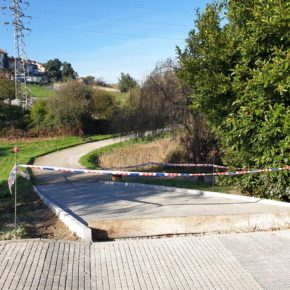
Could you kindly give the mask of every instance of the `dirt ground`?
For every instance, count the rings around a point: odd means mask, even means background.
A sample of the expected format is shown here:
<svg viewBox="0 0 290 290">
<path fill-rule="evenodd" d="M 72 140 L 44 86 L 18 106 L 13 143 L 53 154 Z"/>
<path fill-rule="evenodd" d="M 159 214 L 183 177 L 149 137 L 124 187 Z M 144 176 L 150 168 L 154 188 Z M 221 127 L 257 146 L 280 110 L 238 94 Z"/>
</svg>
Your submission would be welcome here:
<svg viewBox="0 0 290 290">
<path fill-rule="evenodd" d="M 23 189 L 22 195 L 18 201 L 18 220 L 17 224 L 19 227 L 17 234 L 17 239 L 30 238 L 43 238 L 69 240 L 77 240 L 78 238 L 72 234 L 66 226 L 45 206 L 33 190 L 31 184 L 28 184 L 29 188 Z M 76 168 L 80 168 L 79 159 L 82 156 L 98 148 L 129 139 L 125 137 L 118 137 L 89 143 L 59 151 L 40 157 L 35 160 L 35 164 Z M 12 239 L 14 236 L 14 208 L 13 201 L 10 197 L 5 200 L 0 200 L 0 240 Z"/>
<path fill-rule="evenodd" d="M 17 210 L 17 239 L 27 238 L 26 239 L 34 238 L 70 240 L 74 241 L 79 239 L 68 229 L 66 225 L 61 222 L 54 213 L 44 205 L 40 198 L 33 192 L 30 192 L 30 200 L 26 203 L 19 203 Z M 13 239 L 15 234 L 14 227 L 14 209 L 12 204 L 2 204 L 0 219 L 0 240 L 6 240 Z"/>
<path fill-rule="evenodd" d="M 64 223 L 59 220 L 58 217 L 43 204 L 42 201 L 39 201 L 39 208 L 34 209 L 30 214 L 28 222 L 24 222 L 24 226 L 26 229 L 27 234 L 27 238 L 40 238 L 53 239 L 70 240 L 74 241 L 78 239 L 67 227 Z"/>
</svg>

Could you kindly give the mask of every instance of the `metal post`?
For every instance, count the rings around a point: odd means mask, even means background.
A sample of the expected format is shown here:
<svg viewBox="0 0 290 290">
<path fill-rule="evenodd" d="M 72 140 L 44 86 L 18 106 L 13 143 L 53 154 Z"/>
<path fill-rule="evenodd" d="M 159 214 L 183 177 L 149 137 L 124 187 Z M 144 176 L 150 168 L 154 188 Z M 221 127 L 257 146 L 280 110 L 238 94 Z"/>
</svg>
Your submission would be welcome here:
<svg viewBox="0 0 290 290">
<path fill-rule="evenodd" d="M 215 158 L 213 158 L 213 164 L 212 169 L 213 167 L 212 174 L 213 172 L 212 181 L 212 191 L 214 189 L 215 181 L 215 174 L 214 176 L 215 170 L 215 165 L 214 167 L 215 163 Z"/>
<path fill-rule="evenodd" d="M 15 240 L 16 239 L 17 231 L 17 165 L 18 167 L 17 160 L 17 156 L 18 148 L 16 147 L 14 147 L 15 159 L 16 172 L 15 179 L 14 196 L 14 204 L 15 208 L 14 217 L 15 236 Z"/>
<path fill-rule="evenodd" d="M 13 151 L 15 155 L 15 167 L 14 167 L 16 171 L 15 174 L 14 198 L 14 228 L 15 232 L 14 234 L 16 240 L 17 226 L 17 172 L 18 170 L 17 165 L 18 167 L 17 153 L 19 152 L 19 148 L 16 146 L 14 146 Z"/>
</svg>

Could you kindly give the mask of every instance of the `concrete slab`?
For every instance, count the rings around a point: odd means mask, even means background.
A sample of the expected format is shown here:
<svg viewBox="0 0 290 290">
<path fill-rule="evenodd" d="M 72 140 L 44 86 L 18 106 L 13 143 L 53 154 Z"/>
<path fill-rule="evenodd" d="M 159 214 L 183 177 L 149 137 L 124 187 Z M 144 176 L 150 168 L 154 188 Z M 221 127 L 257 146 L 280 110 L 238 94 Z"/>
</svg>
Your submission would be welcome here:
<svg viewBox="0 0 290 290">
<path fill-rule="evenodd" d="M 59 206 L 90 227 L 96 230 L 97 238 L 114 238 L 144 236 L 172 234 L 218 232 L 234 232 L 258 230 L 265 230 L 275 228 L 290 228 L 290 207 L 282 203 L 267 204 L 262 200 L 251 198 L 209 193 L 190 190 L 177 190 L 173 188 L 137 186 L 127 186 L 99 183 L 97 176 L 81 175 L 83 176 L 57 174 L 54 183 L 37 186 L 40 192 Z"/>
<path fill-rule="evenodd" d="M 129 289 L 170 289 L 175 290 L 184 289 L 188 290 L 213 289 L 233 290 L 258 289 L 276 290 L 281 289 L 290 289 L 290 231 L 280 232 L 251 233 L 207 236 L 196 237 L 192 236 L 154 239 L 142 239 L 118 240 L 113 242 L 87 243 L 63 241 L 41 240 L 0 241 L 0 289 L 110 289 L 114 290 Z"/>
<path fill-rule="evenodd" d="M 39 192 L 37 187 L 35 186 L 34 185 L 34 190 L 37 194 L 51 211 L 65 224 L 66 224 L 70 231 L 77 235 L 77 236 L 85 241 L 90 242 L 92 241 L 92 230 L 86 225 L 71 215 L 60 207 L 58 206 L 49 199 L 43 195 Z"/>
</svg>

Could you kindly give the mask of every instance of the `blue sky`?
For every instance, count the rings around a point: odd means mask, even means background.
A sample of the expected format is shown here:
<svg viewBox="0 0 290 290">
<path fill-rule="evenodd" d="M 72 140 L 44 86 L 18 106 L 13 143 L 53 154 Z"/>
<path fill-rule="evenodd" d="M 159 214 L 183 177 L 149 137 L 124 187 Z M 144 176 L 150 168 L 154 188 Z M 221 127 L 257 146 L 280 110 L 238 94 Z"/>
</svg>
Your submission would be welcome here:
<svg viewBox="0 0 290 290">
<path fill-rule="evenodd" d="M 156 63 L 170 57 L 174 57 L 176 44 L 182 47 L 189 31 L 194 27 L 195 9 L 199 7 L 202 11 L 209 0 L 185 0 L 181 1 L 171 0 L 160 0 L 156 1 L 150 0 L 117 0 L 101 1 L 93 0 L 81 1 L 63 0 L 59 1 L 55 0 L 44 1 L 30 0 L 30 6 L 25 13 L 33 17 L 29 25 L 32 31 L 26 38 L 27 53 L 29 58 L 42 62 L 55 58 L 70 62 L 80 76 L 91 75 L 102 78 L 108 82 L 116 82 L 121 72 L 130 73 L 134 78 L 141 80 L 154 69 Z M 13 52 L 13 32 L 11 27 L 0 25 L 0 48 L 7 50 L 11 56 Z M 9 16 L 0 13 L 0 22 L 9 20 Z M 5 4 L 10 1 L 0 0 L 0 6 Z"/>
</svg>

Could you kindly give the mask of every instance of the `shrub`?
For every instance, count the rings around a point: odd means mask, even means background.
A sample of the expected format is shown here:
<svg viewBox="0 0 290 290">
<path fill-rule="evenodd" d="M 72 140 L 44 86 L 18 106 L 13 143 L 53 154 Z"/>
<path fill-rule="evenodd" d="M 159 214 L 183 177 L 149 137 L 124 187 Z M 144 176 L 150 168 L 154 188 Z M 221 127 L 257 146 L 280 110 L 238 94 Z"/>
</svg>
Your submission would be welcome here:
<svg viewBox="0 0 290 290">
<path fill-rule="evenodd" d="M 29 116 L 26 111 L 23 111 L 21 107 L 13 105 L 5 104 L 1 104 L 0 102 L 0 134 L 2 135 L 6 132 L 13 128 L 13 130 L 17 129 L 18 130 L 25 130 L 29 122 Z"/>
<path fill-rule="evenodd" d="M 208 118 L 210 126 L 218 135 L 223 148 L 225 163 L 246 168 L 256 168 L 279 167 L 290 164 L 290 90 L 289 67 L 289 20 L 290 6 L 287 1 L 270 1 L 266 0 L 250 1 L 228 0 L 223 2 L 226 6 L 216 4 L 209 4 L 203 13 L 198 13 L 196 23 L 197 29 L 190 32 L 184 51 L 178 50 L 180 65 L 178 73 L 180 79 L 192 89 L 191 99 L 193 108 L 200 111 Z M 289 199 L 289 172 L 281 172 L 244 176 L 234 179 L 241 186 L 243 190 L 259 196 Z M 223 21 L 223 15 L 227 16 L 227 21 Z"/>
<path fill-rule="evenodd" d="M 54 120 L 54 125 L 55 129 L 60 130 L 66 133 L 79 134 L 83 134 L 85 130 L 85 123 L 92 118 L 91 117 L 93 110 L 93 98 L 94 94 L 93 89 L 86 85 L 75 81 L 71 81 L 66 84 L 58 91 L 57 91 L 55 96 L 50 99 L 48 106 Z"/>
</svg>

